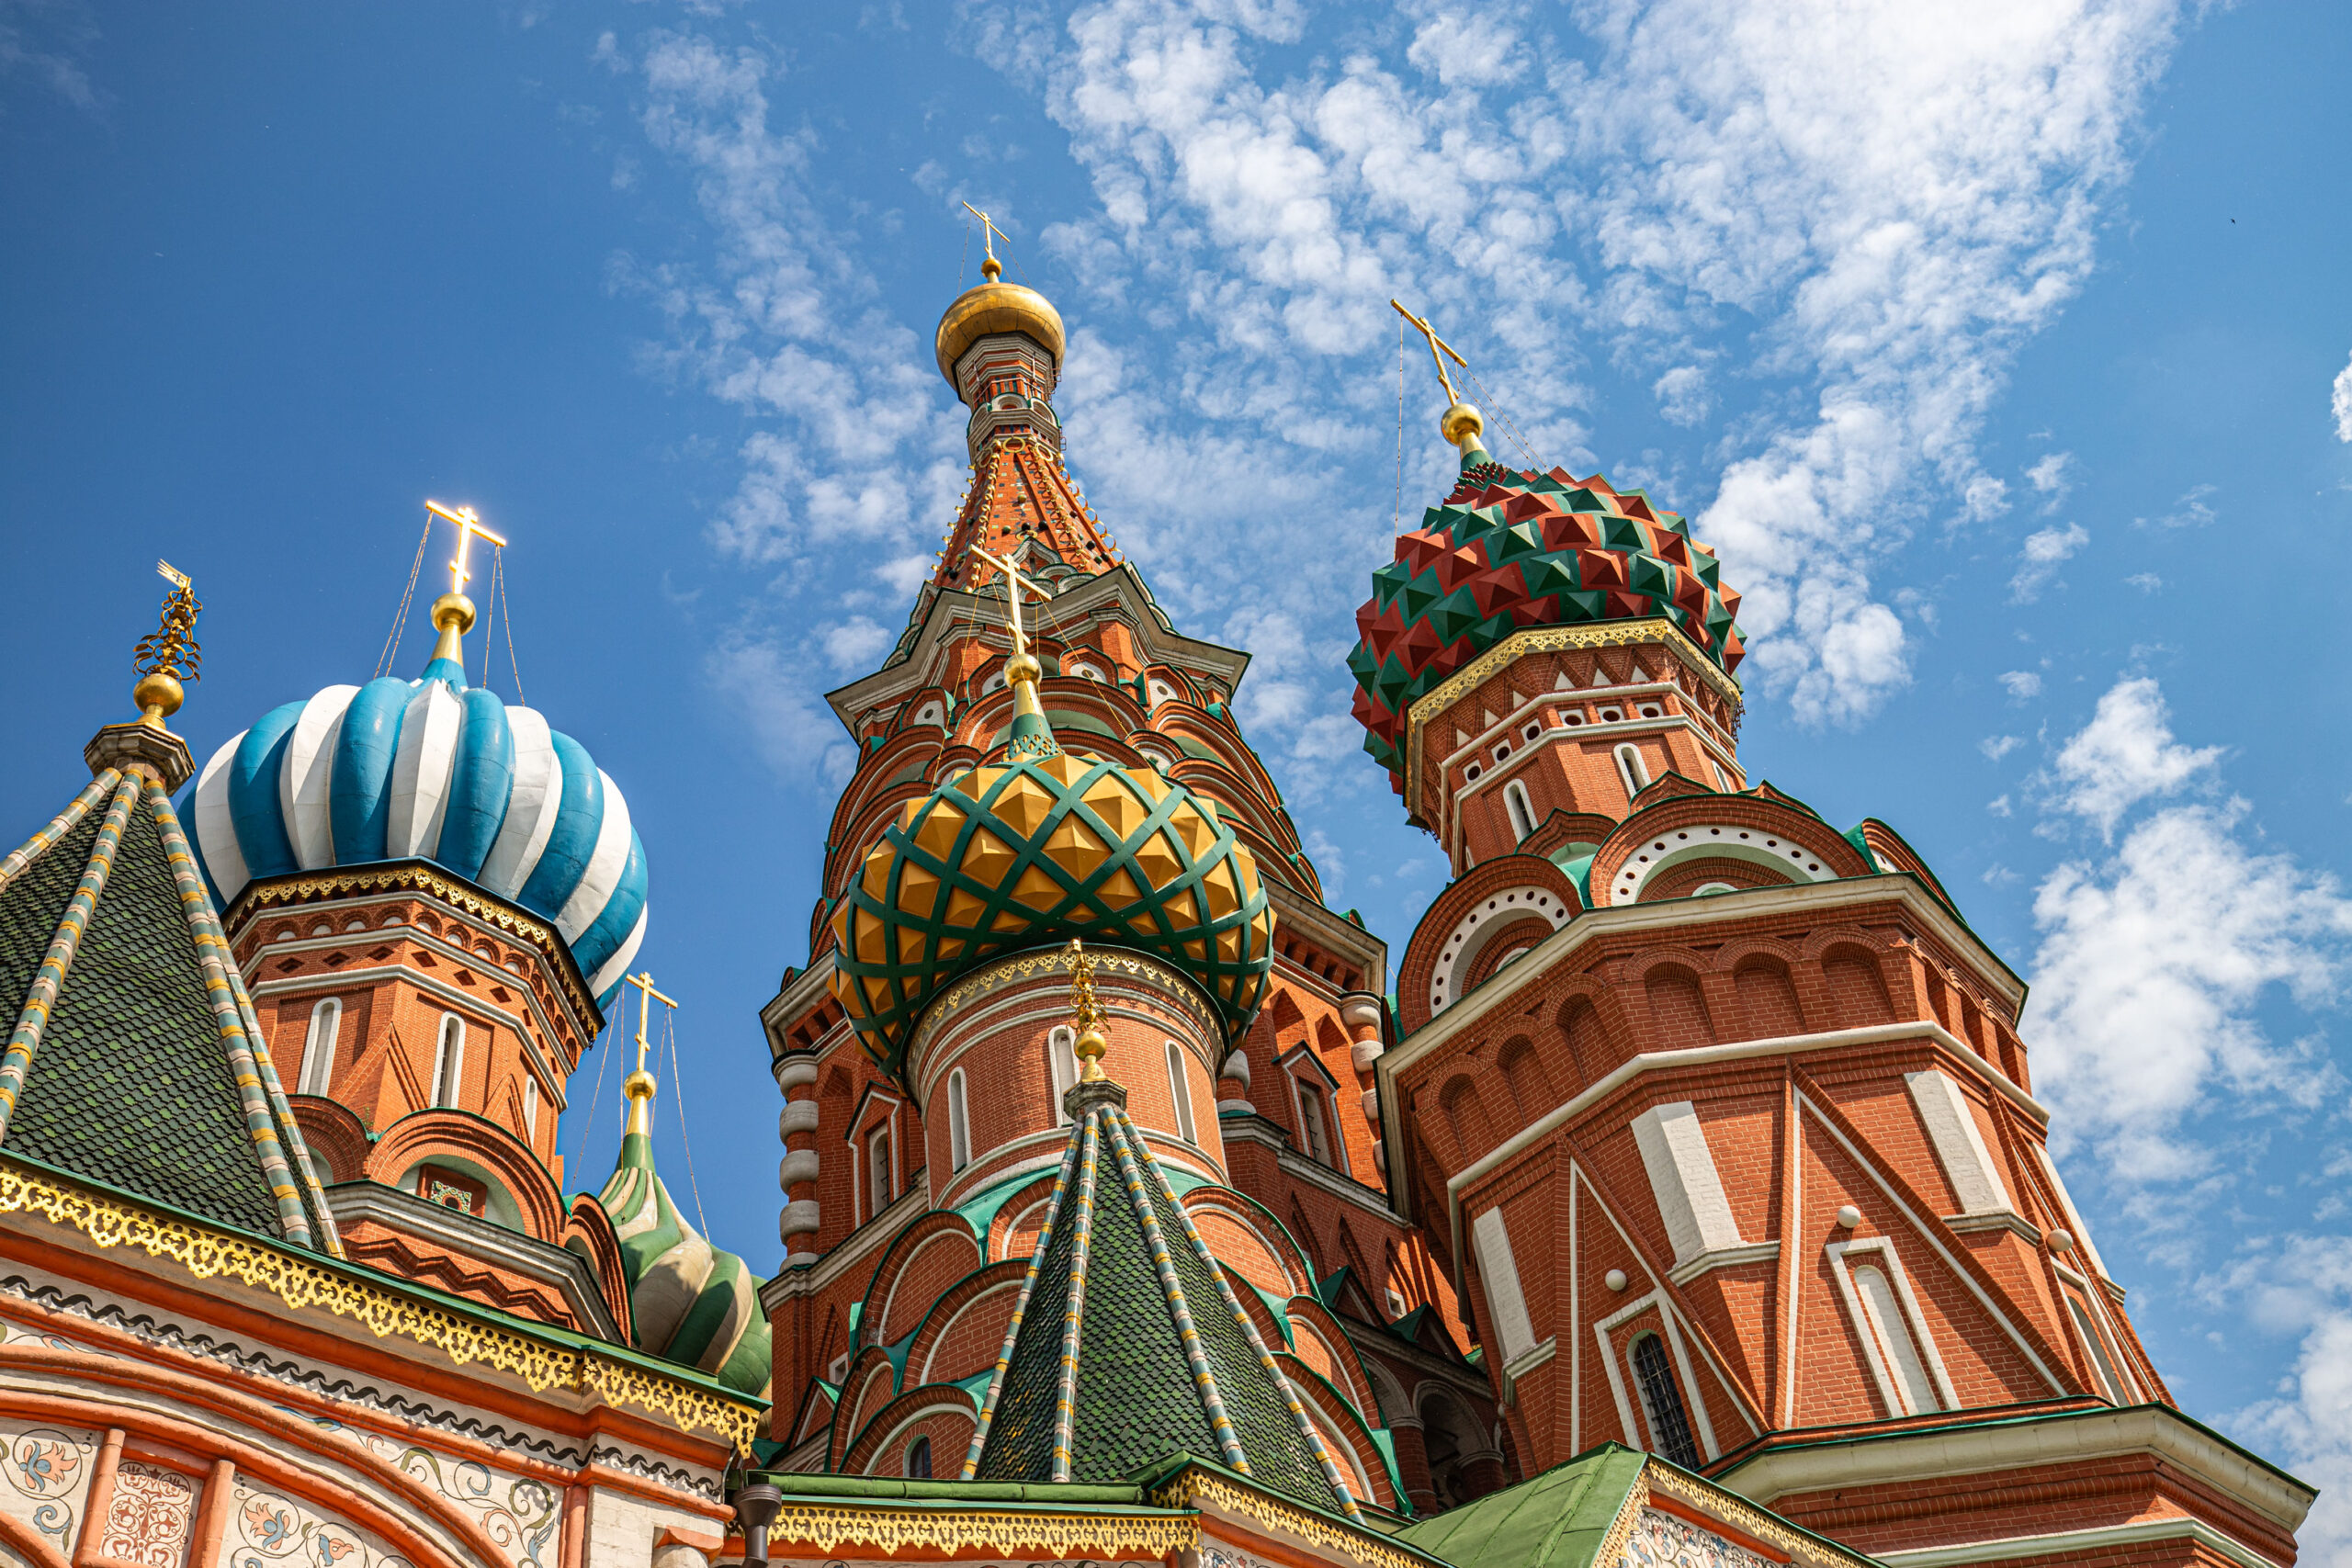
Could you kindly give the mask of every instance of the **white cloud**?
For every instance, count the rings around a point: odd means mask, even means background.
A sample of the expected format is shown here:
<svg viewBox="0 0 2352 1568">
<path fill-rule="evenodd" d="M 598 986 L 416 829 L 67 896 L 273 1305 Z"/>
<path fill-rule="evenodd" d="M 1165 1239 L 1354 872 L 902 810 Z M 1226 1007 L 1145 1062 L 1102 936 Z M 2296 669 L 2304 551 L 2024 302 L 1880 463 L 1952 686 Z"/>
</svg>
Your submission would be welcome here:
<svg viewBox="0 0 2352 1568">
<path fill-rule="evenodd" d="M 2003 673 L 1996 679 L 2012 700 L 2019 702 L 2029 701 L 2040 694 L 2042 689 L 2042 680 L 2039 672 L 2014 671 Z"/>
<path fill-rule="evenodd" d="M 2242 1305 L 2261 1329 L 2301 1337 L 2296 1359 L 2274 1395 L 2238 1412 L 2232 1424 L 2246 1436 L 2269 1444 L 2298 1477 L 2320 1488 L 2320 1496 L 2298 1534 L 2299 1559 L 2312 1563 L 2341 1563 L 2352 1557 L 2352 1236 L 2285 1235 L 2261 1238 L 2228 1268 L 2202 1283 L 2201 1293 L 2231 1308 Z"/>
<path fill-rule="evenodd" d="M 1988 761 L 1996 762 L 2023 743 L 2022 738 L 2015 736 L 2003 735 L 1984 738 L 1980 743 L 1979 749 Z"/>
<path fill-rule="evenodd" d="M 2276 1045 L 2264 1032 L 2257 1009 L 2267 992 L 2282 987 L 2306 1008 L 2332 1002 L 2352 960 L 2352 907 L 2330 878 L 2306 871 L 2288 855 L 2253 853 L 2237 836 L 2241 807 L 2170 807 L 2137 825 L 2104 863 L 2065 863 L 2049 874 L 2035 897 L 2034 917 L 2041 932 L 2027 1032 L 2035 1044 L 2038 1087 L 2054 1107 L 2053 1133 L 2098 1151 L 2115 1175 L 2132 1183 L 2194 1176 L 2209 1156 L 2183 1133 L 2183 1124 L 2220 1095 L 2310 1107 L 2342 1084 L 2307 1047 Z"/>
<path fill-rule="evenodd" d="M 790 649 L 778 640 L 737 631 L 723 637 L 705 657 L 705 676 L 714 692 L 744 717 L 752 742 L 776 774 L 794 782 L 839 787 L 854 772 L 856 755 L 852 740 L 820 696 L 814 694 L 806 673 L 821 655 L 820 647 L 808 644 Z"/>
<path fill-rule="evenodd" d="M 2125 583 L 2146 593 L 2152 593 L 2160 590 L 2164 584 L 2161 577 L 2152 572 L 2143 572 L 2131 575 L 2124 579 Z"/>
<path fill-rule="evenodd" d="M 2156 681 L 2145 677 L 2122 681 L 2103 695 L 2090 722 L 2065 743 L 2054 762 L 2054 804 L 2096 824 L 2103 836 L 2110 836 L 2121 815 L 2141 801 L 2171 794 L 2215 765 L 2222 753 L 2220 747 L 2194 749 L 2177 743 L 2170 728 L 2168 709 Z"/>
<path fill-rule="evenodd" d="M 846 622 L 825 626 L 817 634 L 827 658 L 836 671 L 859 675 L 868 672 L 895 640 L 892 632 L 865 616 L 856 615 Z"/>
<path fill-rule="evenodd" d="M 2352 443 L 2352 363 L 2347 363 L 2346 368 L 2338 372 L 2332 385 L 2331 409 L 2337 438 L 2342 442 Z"/>
<path fill-rule="evenodd" d="M 2033 603 L 2054 578 L 2060 566 L 2087 545 L 2090 535 L 2078 525 L 2070 524 L 2062 528 L 2044 528 L 2027 536 L 2021 547 L 2018 565 L 2011 581 L 2011 599 L 2018 603 Z"/>
<path fill-rule="evenodd" d="M 1435 315 L 1546 460 L 1592 461 L 1577 411 L 1592 400 L 1575 377 L 1587 344 L 1651 389 L 1668 420 L 1701 421 L 1729 388 L 1745 399 L 1716 495 L 1680 495 L 1743 592 L 1753 671 L 1810 723 L 1859 720 L 1909 680 L 1909 637 L 1873 581 L 1941 495 L 1979 521 L 2006 506 L 2001 482 L 1981 470 L 1973 441 L 2018 345 L 2053 318 L 2087 274 L 2101 201 L 2127 171 L 2124 146 L 2145 85 L 2169 51 L 2174 7 L 2163 0 L 1815 10 L 1802 26 L 1750 0 L 1687 0 L 1647 7 L 1590 0 L 1571 14 L 1587 36 L 1566 39 L 1514 8 L 1421 16 L 1403 52 L 1289 6 L 1098 0 L 1056 26 L 1040 13 L 967 12 L 981 55 L 1042 96 L 1094 186 L 1101 221 L 1063 224 L 1047 237 L 1101 299 L 1143 304 L 1150 326 L 1120 345 L 1153 394 L 1133 414 L 1146 462 L 1158 466 L 1247 421 L 1291 446 L 1277 468 L 1357 488 L 1362 545 L 1378 546 L 1373 494 L 1391 293 Z M 1299 585 L 1222 582 L 1223 597 L 1271 597 L 1299 615 L 1340 576 Z M 1167 494 L 1119 479 L 1128 454 L 1099 444 L 1077 449 L 1112 493 Z M 1424 434 L 1408 487 L 1418 501 L 1442 486 L 1442 456 Z M 1410 428 L 1425 430 L 1430 389 L 1415 384 Z M 1743 357 L 1701 374 L 1725 341 Z M 1731 311 L 1757 329 L 1724 337 Z"/>
<path fill-rule="evenodd" d="M 2074 463 L 2071 453 L 2060 452 L 2047 455 L 2028 468 L 2025 475 L 2037 494 L 2045 498 L 2042 509 L 2045 513 L 2052 511 L 2063 502 L 2073 488 L 2071 474 Z"/>
<path fill-rule="evenodd" d="M 2200 527 L 2218 520 L 2218 513 L 2208 499 L 2218 492 L 2218 486 L 2203 482 L 2182 493 L 2172 510 L 2159 519 L 2160 525 L 2168 528 Z"/>
</svg>

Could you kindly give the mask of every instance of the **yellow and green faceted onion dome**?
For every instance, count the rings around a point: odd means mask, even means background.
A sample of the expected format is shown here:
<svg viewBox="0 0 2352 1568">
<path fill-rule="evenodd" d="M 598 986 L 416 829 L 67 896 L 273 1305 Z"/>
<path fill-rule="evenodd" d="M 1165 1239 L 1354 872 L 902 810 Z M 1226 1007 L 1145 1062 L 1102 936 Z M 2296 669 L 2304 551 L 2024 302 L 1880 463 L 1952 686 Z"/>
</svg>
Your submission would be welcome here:
<svg viewBox="0 0 2352 1568">
<path fill-rule="evenodd" d="M 1209 803 L 1153 772 L 1061 750 L 1045 734 L 1041 749 L 1016 741 L 1007 763 L 966 770 L 905 807 L 870 852 L 831 917 L 838 953 L 833 989 L 869 1053 L 888 1072 L 899 1072 L 911 1031 L 933 996 L 961 974 L 1001 953 L 1065 943 L 1069 938 L 1147 953 L 1193 978 L 1212 1000 L 1230 1042 L 1257 1014 L 1271 966 L 1274 915 L 1252 855 Z"/>
<path fill-rule="evenodd" d="M 1745 654 L 1736 620 L 1741 595 L 1720 581 L 1720 565 L 1712 548 L 1690 537 L 1680 515 L 1652 507 L 1639 491 L 1617 492 L 1599 475 L 1579 480 L 1558 468 L 1547 473 L 1510 469 L 1474 450 L 1446 502 L 1425 513 L 1420 527 L 1397 536 L 1394 561 L 1374 572 L 1374 596 L 1357 613 L 1360 640 L 1347 660 L 1357 681 L 1353 715 L 1368 732 L 1364 749 L 1387 769 L 1401 791 L 1408 708 L 1449 676 L 1519 630 L 1539 626 L 1663 617 L 1728 675 Z"/>
</svg>

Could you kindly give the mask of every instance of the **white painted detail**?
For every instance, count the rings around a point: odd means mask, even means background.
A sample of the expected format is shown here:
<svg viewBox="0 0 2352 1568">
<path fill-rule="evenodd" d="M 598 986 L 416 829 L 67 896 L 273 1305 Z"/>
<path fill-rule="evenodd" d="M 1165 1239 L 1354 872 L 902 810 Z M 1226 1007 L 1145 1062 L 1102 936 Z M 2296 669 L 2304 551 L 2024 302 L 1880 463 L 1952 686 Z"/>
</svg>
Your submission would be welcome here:
<svg viewBox="0 0 2352 1568">
<path fill-rule="evenodd" d="M 544 716 L 525 706 L 506 710 L 514 752 L 514 767 L 506 816 L 486 858 L 479 879 L 485 888 L 500 897 L 513 899 L 528 879 L 552 834 L 560 809 L 562 784 L 560 763 L 552 743 L 550 728 Z"/>
<path fill-rule="evenodd" d="M 463 718 L 463 703 L 442 682 L 424 682 L 405 709 L 397 747 L 388 813 L 387 854 L 393 859 L 433 855 L 437 850 Z"/>
<path fill-rule="evenodd" d="M 1535 1347 L 1536 1340 L 1501 1210 L 1491 1208 L 1476 1218 L 1472 1229 L 1479 1267 L 1496 1331 L 1501 1340 L 1500 1353 L 1503 1363 L 1514 1361 Z"/>
<path fill-rule="evenodd" d="M 800 1200 L 786 1203 L 780 1217 L 780 1239 L 788 1244 L 794 1236 L 816 1233 L 820 1226 L 820 1212 L 817 1200 Z"/>
<path fill-rule="evenodd" d="M 230 766 L 243 738 L 240 734 L 219 748 L 201 772 L 194 796 L 194 827 L 209 874 L 225 907 L 252 879 L 236 837 L 228 797 Z"/>
<path fill-rule="evenodd" d="M 2013 1208 L 1996 1164 L 1982 1135 L 1982 1131 L 1957 1083 L 1939 1070 L 1929 1069 L 1905 1074 L 1906 1086 L 1963 1213 L 1973 1214 L 2007 1212 Z"/>
<path fill-rule="evenodd" d="M 1546 890 L 1532 886 L 1521 886 L 1497 892 L 1476 905 L 1462 918 L 1441 947 L 1431 977 L 1430 1010 L 1433 1014 L 1443 1010 L 1460 993 L 1459 978 L 1468 971 L 1492 934 L 1516 917 L 1532 914 L 1547 921 L 1555 930 L 1566 922 L 1569 912 L 1564 902 Z"/>
<path fill-rule="evenodd" d="M 1894 1416 L 1958 1408 L 1960 1404 L 1938 1348 L 1928 1328 L 1899 1255 L 1885 1237 L 1831 1242 L 1826 1247 L 1847 1312 L 1868 1353 L 1869 1366 L 1888 1416 Z"/>
<path fill-rule="evenodd" d="M 1743 1245 L 1692 1102 L 1679 1101 L 1656 1107 L 1634 1119 L 1632 1127 L 1679 1266 L 1709 1252 Z"/>
<path fill-rule="evenodd" d="M 601 997 L 626 976 L 645 938 L 650 912 L 650 907 L 642 908 L 629 933 L 621 945 L 590 980 L 589 987 L 593 995 Z"/>
<path fill-rule="evenodd" d="M 779 1163 L 779 1178 L 781 1186 L 786 1190 L 796 1184 L 817 1180 L 820 1171 L 820 1156 L 816 1150 L 802 1150 L 787 1153 Z"/>
<path fill-rule="evenodd" d="M 299 865 L 307 871 L 334 864 L 330 802 L 333 759 L 344 714 L 358 687 L 339 684 L 321 691 L 306 704 L 288 739 L 279 778 L 280 807 Z"/>
<path fill-rule="evenodd" d="M 599 769 L 605 806 L 597 842 L 580 882 L 558 916 L 557 925 L 567 942 L 576 941 L 603 911 L 627 866 L 631 840 L 630 816 L 627 802 L 612 780 Z"/>
<path fill-rule="evenodd" d="M 2035 1152 L 2069 1222 L 2068 1227 L 2094 1269 L 2102 1277 L 2110 1278 L 2082 1216 L 2046 1148 L 2036 1144 Z"/>
<path fill-rule="evenodd" d="M 788 1092 L 791 1089 L 818 1081 L 819 1073 L 816 1062 L 808 1057 L 797 1057 L 786 1061 L 777 1067 L 775 1074 L 775 1079 L 780 1089 Z"/>
<path fill-rule="evenodd" d="M 780 1133 L 786 1137 L 797 1133 L 813 1133 L 819 1128 L 820 1114 L 818 1103 L 814 1099 L 788 1102 L 782 1111 L 779 1121 Z"/>
<path fill-rule="evenodd" d="M 1648 879 L 1671 865 L 1694 857 L 1727 858 L 1770 867 L 1798 884 L 1830 881 L 1838 876 L 1816 853 L 1780 834 L 1739 825 L 1702 823 L 1665 831 L 1630 854 L 1610 883 L 1609 901 L 1612 906 L 1634 903 Z"/>
</svg>

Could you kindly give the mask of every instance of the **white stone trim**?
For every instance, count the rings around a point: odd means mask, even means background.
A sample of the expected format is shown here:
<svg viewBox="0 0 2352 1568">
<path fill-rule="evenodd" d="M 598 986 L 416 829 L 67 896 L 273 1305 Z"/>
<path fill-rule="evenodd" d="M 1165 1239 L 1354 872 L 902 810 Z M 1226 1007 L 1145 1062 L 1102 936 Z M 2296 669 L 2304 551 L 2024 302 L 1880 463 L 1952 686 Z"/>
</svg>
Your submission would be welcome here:
<svg viewBox="0 0 2352 1568">
<path fill-rule="evenodd" d="M 1566 904 L 1551 890 L 1530 884 L 1498 889 L 1469 909 L 1457 921 L 1439 951 L 1433 967 L 1430 1005 L 1432 1017 L 1458 1000 L 1457 981 L 1478 959 L 1494 930 L 1523 914 L 1545 919 L 1556 932 L 1569 919 L 1571 912 Z M 1487 918 L 1492 917 L 1486 937 L 1480 937 L 1475 929 Z"/>
<path fill-rule="evenodd" d="M 1788 834 L 1730 823 L 1698 823 L 1670 830 L 1675 840 L 1652 840 L 1652 846 L 1628 857 L 1607 886 L 1608 908 L 1637 904 L 1642 888 L 1653 875 L 1680 862 L 1699 858 L 1726 858 L 1770 868 L 1801 885 L 1838 880 L 1838 874 L 1823 863 L 1820 852 L 1790 839 Z"/>
<path fill-rule="evenodd" d="M 1744 1245 L 1691 1100 L 1682 1100 L 1652 1107 L 1630 1123 L 1663 1222 L 1672 1245 L 1677 1267 L 1707 1254 Z"/>
<path fill-rule="evenodd" d="M 1895 1370 L 1886 1364 L 1859 1292 L 1852 1280 L 1847 1259 L 1854 1252 L 1874 1256 L 1893 1285 L 1903 1321 L 1899 1326 L 1910 1336 L 1913 1348 L 1927 1371 L 1942 1411 L 1960 1409 L 1960 1402 L 1899 1257 L 1886 1236 L 1875 1236 L 1826 1243 L 1824 1253 L 1830 1259 L 1850 1322 L 1863 1348 L 1888 1418 L 1940 1412 L 1909 1410 L 1895 1381 Z"/>
<path fill-rule="evenodd" d="M 1777 1240 L 1748 1243 L 1705 1252 L 1677 1265 L 1669 1270 L 1668 1277 L 1676 1286 L 1681 1286 L 1716 1269 L 1736 1264 L 1777 1259 L 1781 1253 L 1781 1242 Z"/>
<path fill-rule="evenodd" d="M 1956 1082 L 1939 1069 L 1930 1068 L 1905 1074 L 1906 1088 L 1964 1215 L 2009 1213 L 2015 1208 L 1973 1111 Z"/>
<path fill-rule="evenodd" d="M 2039 1419 L 1996 1421 L 1768 1450 L 1718 1476 L 1716 1482 L 1765 1506 L 1792 1494 L 1997 1472 L 2029 1467 L 2060 1469 L 2113 1457 L 2144 1452 L 2159 1458 L 2290 1533 L 2301 1526 L 2317 1491 L 2270 1466 L 2166 1405 L 2151 1404 L 2120 1410 L 2108 1408 L 2065 1413 Z"/>
<path fill-rule="evenodd" d="M 2188 1539 L 2245 1568 L 2282 1568 L 2276 1561 L 2254 1551 L 2199 1519 L 2177 1516 L 2135 1521 L 2121 1525 L 1878 1553 L 1879 1561 L 1894 1568 L 1931 1568 L 2062 1553 L 2082 1556 L 2154 1541 Z"/>
<path fill-rule="evenodd" d="M 1488 1210 L 1475 1218 L 1472 1227 L 1477 1260 L 1496 1335 L 1501 1341 L 1495 1350 L 1505 1365 L 1527 1354 L 1537 1343 L 1503 1213 L 1498 1206 Z"/>
</svg>

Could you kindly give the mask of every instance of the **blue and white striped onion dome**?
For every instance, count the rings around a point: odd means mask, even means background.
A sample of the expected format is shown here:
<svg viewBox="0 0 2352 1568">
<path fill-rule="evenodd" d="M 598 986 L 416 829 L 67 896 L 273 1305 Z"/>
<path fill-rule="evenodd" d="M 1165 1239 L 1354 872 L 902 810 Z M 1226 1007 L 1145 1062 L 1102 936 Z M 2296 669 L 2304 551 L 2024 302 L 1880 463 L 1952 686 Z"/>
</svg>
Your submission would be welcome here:
<svg viewBox="0 0 2352 1568">
<path fill-rule="evenodd" d="M 641 943 L 646 930 L 648 877 L 644 852 L 622 794 L 579 744 L 530 707 L 509 707 L 487 688 L 467 688 L 454 661 L 435 658 L 420 681 L 383 676 L 360 686 L 336 685 L 273 710 L 214 753 L 191 792 L 198 855 L 217 902 L 223 908 L 253 880 L 305 871 L 412 858 L 424 858 L 551 923 L 565 941 L 600 1008 L 608 1007 Z"/>
</svg>

